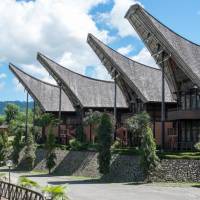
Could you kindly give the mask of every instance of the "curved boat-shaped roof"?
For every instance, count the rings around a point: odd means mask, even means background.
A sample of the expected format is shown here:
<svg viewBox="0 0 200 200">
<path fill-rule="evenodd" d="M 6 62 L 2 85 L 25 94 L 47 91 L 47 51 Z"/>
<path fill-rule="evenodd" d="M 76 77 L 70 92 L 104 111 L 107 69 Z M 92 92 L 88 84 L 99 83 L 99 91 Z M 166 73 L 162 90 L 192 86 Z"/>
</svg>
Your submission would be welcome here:
<svg viewBox="0 0 200 200">
<path fill-rule="evenodd" d="M 145 43 L 148 48 L 152 54 L 157 53 L 153 49 L 153 44 L 151 41 L 151 37 L 157 40 L 157 43 L 161 44 L 162 48 L 166 51 L 177 64 L 177 66 L 192 82 L 200 87 L 200 46 L 188 40 L 176 33 L 156 19 L 140 6 L 137 4 L 130 7 L 125 17 L 126 17 Z"/>
<path fill-rule="evenodd" d="M 20 82 L 26 89 L 32 97 L 33 99 L 37 101 L 39 105 L 44 112 L 58 112 L 59 110 L 59 96 L 60 90 L 58 86 L 47 83 L 40 80 L 36 78 L 31 76 L 23 71 L 12 64 L 10 64 L 9 67 L 10 69 L 14 74 Z M 66 94 L 62 91 L 61 98 L 62 105 L 61 106 L 61 111 L 64 112 L 74 112 L 75 110 L 72 104 Z"/>
<path fill-rule="evenodd" d="M 97 80 L 97 79 L 90 78 L 74 72 L 60 65 L 43 55 L 39 53 L 38 54 L 38 59 L 41 63 L 57 81 L 58 83 L 62 83 L 64 91 L 65 91 L 69 98 L 73 101 L 75 106 L 85 107 L 92 108 L 112 108 L 114 105 L 114 83 L 110 81 Z M 117 107 L 120 108 L 126 108 L 128 107 L 124 96 L 119 88 L 117 88 Z"/>
<path fill-rule="evenodd" d="M 89 44 L 95 52 L 110 73 L 112 73 L 114 67 L 128 84 L 144 102 L 161 102 L 161 73 L 160 69 L 153 68 L 134 61 L 122 55 L 116 51 L 106 45 L 91 34 L 89 34 L 87 40 Z M 169 89 L 167 82 L 165 85 L 165 98 L 166 102 L 173 102 L 172 96 Z"/>
</svg>

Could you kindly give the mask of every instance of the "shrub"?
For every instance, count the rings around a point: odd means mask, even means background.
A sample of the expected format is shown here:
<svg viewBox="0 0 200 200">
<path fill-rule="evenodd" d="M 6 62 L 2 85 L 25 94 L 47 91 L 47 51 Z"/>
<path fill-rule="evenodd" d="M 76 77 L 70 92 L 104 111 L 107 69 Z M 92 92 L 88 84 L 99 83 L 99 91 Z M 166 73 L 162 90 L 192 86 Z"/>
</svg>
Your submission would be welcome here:
<svg viewBox="0 0 200 200">
<path fill-rule="evenodd" d="M 143 140 L 142 138 L 142 143 L 141 147 L 142 153 L 141 163 L 145 173 L 147 176 L 147 178 L 156 170 L 159 165 L 159 159 L 157 155 L 156 154 L 156 144 L 153 137 L 152 131 L 150 127 L 147 127 L 146 130 L 146 135 L 145 133 Z"/>
<path fill-rule="evenodd" d="M 11 120 L 17 119 L 16 118 L 19 113 L 19 107 L 17 105 L 13 104 L 7 104 L 5 110 L 4 109 L 5 115 L 5 121 L 9 124 Z"/>
<path fill-rule="evenodd" d="M 8 151 L 8 147 L 9 143 L 8 140 L 8 136 L 6 132 L 0 132 L 0 161 L 5 161 L 7 157 Z"/>
<path fill-rule="evenodd" d="M 119 149 L 121 146 L 120 141 L 116 140 L 116 142 L 115 140 L 111 147 L 111 149 Z"/>
<path fill-rule="evenodd" d="M 24 145 L 23 137 L 24 133 L 24 126 L 17 123 L 16 122 L 15 126 L 14 126 L 12 127 L 14 131 L 15 136 L 14 139 L 13 144 L 13 148 L 12 159 L 14 164 L 17 165 L 19 160 L 19 155 Z M 15 130 L 14 128 L 15 127 Z"/>
<path fill-rule="evenodd" d="M 196 146 L 194 146 L 197 151 L 200 151 L 200 142 L 199 142 L 194 145 Z"/>
<path fill-rule="evenodd" d="M 86 141 L 86 137 L 84 133 L 84 130 L 82 125 L 79 125 L 76 129 L 76 136 L 77 140 L 81 142 L 85 142 Z"/>
<path fill-rule="evenodd" d="M 32 180 L 27 178 L 28 177 L 21 176 L 18 181 L 18 184 L 22 187 L 29 188 L 29 189 L 33 187 L 38 188 L 39 186 L 39 184 L 37 182 L 33 181 Z"/>
<path fill-rule="evenodd" d="M 110 169 L 111 151 L 110 149 L 111 147 L 112 136 L 111 138 L 112 130 L 112 125 L 110 117 L 109 118 L 108 114 L 104 113 L 101 118 L 99 127 L 98 128 L 98 141 L 99 143 L 98 148 L 99 156 L 98 154 L 99 171 L 101 174 L 105 174 L 109 173 Z"/>
<path fill-rule="evenodd" d="M 60 199 L 65 200 L 69 200 L 68 196 L 67 198 L 67 193 L 66 189 L 67 190 L 66 186 L 47 186 L 43 188 L 43 192 L 45 193 L 49 193 L 50 194 L 52 198 L 50 199 L 55 200 L 62 200 Z"/>
<path fill-rule="evenodd" d="M 5 117 L 0 115 L 0 124 L 1 126 L 4 122 L 5 121 Z"/>
<path fill-rule="evenodd" d="M 35 159 L 36 157 L 35 153 L 36 149 L 36 145 L 34 141 L 33 136 L 31 131 L 28 131 L 26 145 L 25 151 L 24 160 L 27 166 L 27 169 L 31 170 L 34 166 Z"/>
<path fill-rule="evenodd" d="M 75 150 L 76 151 L 81 150 L 82 145 L 81 144 L 77 139 L 71 139 L 69 142 L 71 149 L 71 150 Z"/>
<path fill-rule="evenodd" d="M 53 126 L 52 124 L 51 124 L 48 135 L 47 134 L 47 138 L 45 148 L 47 152 L 46 157 L 46 167 L 48 168 L 49 172 L 50 175 L 52 169 L 56 164 L 56 160 L 57 158 L 55 153 L 56 145 L 56 140 L 55 135 L 54 135 L 52 130 Z"/>
</svg>

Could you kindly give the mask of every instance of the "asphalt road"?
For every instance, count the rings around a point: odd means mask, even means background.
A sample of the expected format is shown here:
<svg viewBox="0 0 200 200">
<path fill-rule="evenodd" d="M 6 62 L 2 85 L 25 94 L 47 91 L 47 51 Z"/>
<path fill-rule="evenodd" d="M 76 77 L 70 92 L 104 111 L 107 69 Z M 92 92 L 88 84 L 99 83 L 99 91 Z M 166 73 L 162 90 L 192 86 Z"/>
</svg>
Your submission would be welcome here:
<svg viewBox="0 0 200 200">
<path fill-rule="evenodd" d="M 48 184 L 58 185 L 59 184 L 68 184 L 69 189 L 68 193 L 71 200 L 200 200 L 200 188 L 190 187 L 179 187 L 161 186 L 153 184 L 137 184 L 139 185 L 128 183 L 113 183 L 109 184 L 103 183 L 103 184 L 90 180 L 83 180 L 82 178 L 70 177 L 56 176 L 52 176 L 37 174 L 25 174 L 31 179 L 37 181 L 40 185 L 44 186 Z M 23 173 L 11 173 L 12 183 L 16 183 L 19 176 L 26 175 Z"/>
</svg>

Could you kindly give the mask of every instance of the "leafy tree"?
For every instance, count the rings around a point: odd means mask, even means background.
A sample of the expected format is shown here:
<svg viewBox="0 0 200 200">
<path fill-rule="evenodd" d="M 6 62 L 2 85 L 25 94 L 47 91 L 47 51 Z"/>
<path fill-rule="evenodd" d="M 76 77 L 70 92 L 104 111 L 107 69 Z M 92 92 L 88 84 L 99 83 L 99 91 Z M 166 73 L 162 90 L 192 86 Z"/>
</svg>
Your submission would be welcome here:
<svg viewBox="0 0 200 200">
<path fill-rule="evenodd" d="M 50 126 L 51 123 L 51 125 L 56 124 L 57 124 L 60 122 L 56 119 L 55 119 L 54 115 L 50 113 L 44 113 L 35 120 L 35 125 L 43 128 L 42 135 L 43 140 L 47 139 L 46 138 L 45 131 L 46 133 L 46 127 Z"/>
<path fill-rule="evenodd" d="M 47 152 L 46 155 L 46 167 L 47 167 L 49 171 L 49 175 L 51 173 L 51 169 L 56 165 L 56 157 L 57 159 L 55 151 L 56 147 L 56 139 L 54 134 L 53 133 L 53 128 L 54 124 L 50 124 L 49 133 L 48 132 L 45 148 Z"/>
<path fill-rule="evenodd" d="M 36 157 L 35 153 L 36 149 L 36 145 L 34 140 L 32 132 L 29 129 L 27 136 L 25 151 L 24 159 L 25 163 L 26 161 L 27 167 L 30 171 L 34 166 L 35 159 Z"/>
<path fill-rule="evenodd" d="M 5 119 L 5 117 L 1 115 L 0 116 L 0 126 L 4 123 Z"/>
<path fill-rule="evenodd" d="M 5 115 L 5 119 L 8 124 L 9 124 L 11 120 L 15 119 L 16 117 L 19 113 L 19 107 L 17 105 L 13 104 L 7 104 L 5 110 L 4 109 Z"/>
<path fill-rule="evenodd" d="M 104 113 L 101 118 L 100 123 L 98 129 L 98 142 L 99 142 L 98 146 L 99 156 L 98 154 L 99 171 L 101 174 L 105 174 L 109 173 L 110 169 L 111 152 L 110 147 L 111 149 L 112 135 L 112 125 L 111 120 L 108 114 Z"/>
<path fill-rule="evenodd" d="M 146 127 L 149 126 L 150 122 L 150 117 L 147 112 L 142 112 L 137 114 L 132 117 L 131 117 L 126 121 L 128 130 L 131 135 L 130 142 L 131 146 L 134 142 L 134 145 L 139 145 L 140 147 L 141 141 L 146 132 Z M 134 140 L 134 141 L 131 140 L 135 139 Z"/>
<path fill-rule="evenodd" d="M 12 133 L 13 133 L 15 137 L 14 136 L 13 146 L 13 150 L 12 157 L 13 163 L 17 165 L 19 160 L 19 156 L 21 151 L 24 146 L 23 136 L 24 136 L 25 129 L 24 124 L 22 124 L 18 122 L 12 122 L 12 125 L 10 127 L 10 131 L 12 131 Z"/>
<path fill-rule="evenodd" d="M 100 121 L 101 117 L 101 113 L 97 111 L 94 111 L 94 112 L 91 110 L 90 109 L 88 113 L 87 111 L 85 118 L 83 120 L 85 125 L 90 127 L 90 143 L 92 140 L 92 129 L 93 127 L 98 125 Z"/>
<path fill-rule="evenodd" d="M 85 143 L 86 139 L 84 132 L 84 129 L 82 125 L 79 125 L 76 129 L 76 137 L 78 141 L 83 143 L 84 141 Z"/>
<path fill-rule="evenodd" d="M 28 177 L 21 176 L 18 181 L 18 184 L 22 187 L 24 187 L 30 189 L 33 187 L 38 188 L 39 186 L 40 185 L 36 182 L 32 180 L 27 178 Z"/>
<path fill-rule="evenodd" d="M 7 156 L 8 150 L 8 136 L 6 132 L 0 132 L 0 161 L 5 161 Z"/>
<path fill-rule="evenodd" d="M 53 200 L 69 200 L 68 196 L 67 198 L 67 193 L 66 189 L 67 190 L 66 186 L 47 186 L 43 188 L 43 192 L 45 193 L 49 193 L 51 195 L 52 199 Z"/>
<path fill-rule="evenodd" d="M 158 168 L 159 164 L 159 159 L 156 153 L 156 144 L 154 139 L 153 136 L 151 128 L 148 125 L 146 128 L 146 133 L 143 138 L 141 147 L 142 153 L 141 163 L 144 170 L 147 176 L 147 178 Z"/>
</svg>

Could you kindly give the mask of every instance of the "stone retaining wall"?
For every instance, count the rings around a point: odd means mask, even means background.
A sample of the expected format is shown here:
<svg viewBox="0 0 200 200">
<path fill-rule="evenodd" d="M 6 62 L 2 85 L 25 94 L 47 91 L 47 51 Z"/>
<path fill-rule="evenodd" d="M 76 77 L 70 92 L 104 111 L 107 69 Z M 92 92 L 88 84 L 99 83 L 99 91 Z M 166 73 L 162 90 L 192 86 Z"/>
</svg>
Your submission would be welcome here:
<svg viewBox="0 0 200 200">
<path fill-rule="evenodd" d="M 77 151 L 72 151 L 56 150 L 57 158 L 57 163 L 53 171 L 57 175 L 64 175 L 69 176 L 73 175 L 76 176 L 97 177 L 101 177 L 98 171 L 97 156 L 97 152 Z M 196 182 L 200 181 L 200 160 L 170 160 L 164 159 L 161 163 L 161 168 L 152 179 L 154 181 L 183 181 Z M 132 156 L 118 155 L 116 154 L 112 156 L 111 169 L 109 174 L 101 178 L 104 180 L 116 182 L 125 182 L 144 181 L 144 175 L 142 170 L 140 166 L 140 157 L 136 156 Z M 41 149 L 38 149 L 36 155 L 35 170 L 45 170 L 45 151 Z M 19 169 L 24 170 L 22 165 L 20 165 Z"/>
<path fill-rule="evenodd" d="M 159 173 L 156 178 L 154 177 L 157 181 L 176 181 L 183 182 L 181 181 L 194 182 L 200 182 L 200 160 L 185 160 L 179 159 L 175 160 L 167 159 L 163 159 L 161 163 L 161 167 L 162 167 Z"/>
</svg>

